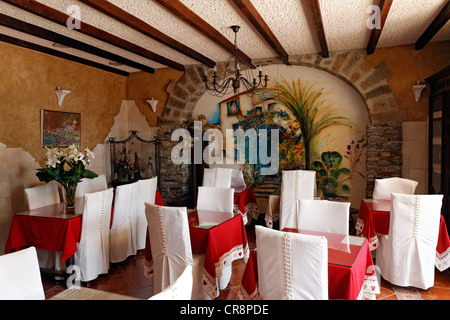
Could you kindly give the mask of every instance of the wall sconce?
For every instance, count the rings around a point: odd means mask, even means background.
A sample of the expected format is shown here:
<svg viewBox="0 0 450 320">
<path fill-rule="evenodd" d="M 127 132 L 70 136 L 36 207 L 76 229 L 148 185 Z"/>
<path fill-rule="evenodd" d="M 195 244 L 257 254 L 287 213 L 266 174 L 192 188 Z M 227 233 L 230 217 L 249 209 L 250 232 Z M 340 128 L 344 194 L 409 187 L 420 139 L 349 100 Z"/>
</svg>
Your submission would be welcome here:
<svg viewBox="0 0 450 320">
<path fill-rule="evenodd" d="M 58 86 L 55 91 L 56 97 L 57 95 L 58 104 L 61 108 L 61 106 L 66 95 L 70 93 L 72 91 L 67 90 L 63 90 Z"/>
<path fill-rule="evenodd" d="M 421 98 L 421 94 L 423 90 L 426 86 L 425 84 L 422 84 L 422 86 L 418 80 L 416 84 L 412 86 L 412 90 L 415 96 L 415 101 L 418 102 L 419 102 L 420 98 Z"/>
<path fill-rule="evenodd" d="M 150 105 L 152 110 L 154 111 L 152 112 L 156 112 L 156 107 L 158 102 L 159 101 L 152 98 L 150 100 L 146 100 L 149 105 Z"/>
</svg>

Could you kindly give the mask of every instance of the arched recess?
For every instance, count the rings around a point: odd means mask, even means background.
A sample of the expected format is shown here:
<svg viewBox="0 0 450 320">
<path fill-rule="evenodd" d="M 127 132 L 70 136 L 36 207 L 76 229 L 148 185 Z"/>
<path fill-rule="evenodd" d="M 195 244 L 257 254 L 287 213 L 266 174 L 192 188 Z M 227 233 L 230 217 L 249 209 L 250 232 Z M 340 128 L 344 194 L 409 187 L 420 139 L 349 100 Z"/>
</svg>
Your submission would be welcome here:
<svg viewBox="0 0 450 320">
<path fill-rule="evenodd" d="M 294 65 L 306 66 L 319 69 L 330 73 L 346 82 L 359 93 L 366 105 L 370 120 L 367 129 L 367 185 L 366 194 L 371 196 L 372 192 L 374 179 L 391 175 L 401 176 L 401 122 L 407 120 L 407 110 L 400 109 L 387 81 L 391 76 L 390 72 L 384 62 L 374 68 L 366 61 L 364 51 L 347 51 L 349 52 L 330 53 L 330 57 L 326 59 L 317 54 L 305 55 L 291 58 L 290 62 Z M 206 91 L 202 78 L 205 73 L 211 73 L 211 70 L 201 65 L 186 66 L 185 74 L 178 83 L 173 81 L 165 88 L 169 96 L 161 119 L 159 119 L 160 137 L 166 147 L 161 149 L 162 154 L 160 156 L 161 180 L 168 179 L 160 188 L 168 194 L 168 202 L 175 204 L 186 203 L 188 198 L 190 176 L 189 169 L 173 165 L 170 158 L 170 151 L 177 142 L 170 142 L 171 132 L 184 121 L 191 119 L 193 111 L 199 100 Z M 396 149 L 385 158 L 385 150 L 372 147 L 380 144 L 378 140 L 381 132 L 390 131 L 391 140 L 382 141 L 381 145 L 389 146 L 390 150 Z M 267 65 L 281 63 L 275 59 L 255 62 L 256 64 Z M 384 173 L 379 165 L 379 161 L 389 163 L 389 168 Z M 162 168 L 167 167 L 167 172 Z M 218 65 L 219 71 L 222 65 Z"/>
</svg>

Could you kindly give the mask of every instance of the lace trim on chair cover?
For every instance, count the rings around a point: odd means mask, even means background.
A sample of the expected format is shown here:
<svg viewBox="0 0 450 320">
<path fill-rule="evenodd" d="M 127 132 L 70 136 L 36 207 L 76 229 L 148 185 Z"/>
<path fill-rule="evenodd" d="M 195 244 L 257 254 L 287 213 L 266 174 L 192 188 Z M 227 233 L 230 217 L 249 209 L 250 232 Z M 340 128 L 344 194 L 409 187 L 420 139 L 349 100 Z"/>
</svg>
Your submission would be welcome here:
<svg viewBox="0 0 450 320">
<path fill-rule="evenodd" d="M 297 170 L 295 173 L 295 177 L 294 194 L 294 198 L 295 202 L 298 200 L 299 196 L 299 185 L 298 187 L 299 181 L 299 173 Z"/>
<path fill-rule="evenodd" d="M 148 186 L 148 198 L 153 205 L 155 203 L 155 199 L 153 198 L 156 193 L 156 184 L 152 183 L 149 183 Z"/>
<path fill-rule="evenodd" d="M 106 192 L 102 192 L 101 206 L 100 211 L 101 211 L 99 225 L 99 229 L 102 230 L 108 230 L 109 232 L 109 224 L 106 228 L 104 225 L 105 210 L 106 204 Z"/>
<path fill-rule="evenodd" d="M 291 255 L 291 233 L 287 232 L 283 234 L 282 243 L 283 264 L 284 284 L 284 300 L 292 300 L 292 286 L 291 288 L 292 280 Z"/>
<path fill-rule="evenodd" d="M 218 170 L 216 169 L 214 169 L 214 174 L 213 183 L 213 187 L 216 187 L 217 185 L 217 180 Z"/>
<path fill-rule="evenodd" d="M 415 237 L 418 235 L 420 220 L 420 218 L 422 210 L 421 200 L 420 196 L 415 196 L 414 215 L 414 221 L 412 233 L 412 236 Z"/>
<path fill-rule="evenodd" d="M 159 217 L 160 227 L 162 242 L 162 253 L 166 256 L 168 252 L 167 249 L 166 234 L 164 225 L 162 211 L 161 207 L 158 206 L 157 208 L 157 212 Z"/>
</svg>

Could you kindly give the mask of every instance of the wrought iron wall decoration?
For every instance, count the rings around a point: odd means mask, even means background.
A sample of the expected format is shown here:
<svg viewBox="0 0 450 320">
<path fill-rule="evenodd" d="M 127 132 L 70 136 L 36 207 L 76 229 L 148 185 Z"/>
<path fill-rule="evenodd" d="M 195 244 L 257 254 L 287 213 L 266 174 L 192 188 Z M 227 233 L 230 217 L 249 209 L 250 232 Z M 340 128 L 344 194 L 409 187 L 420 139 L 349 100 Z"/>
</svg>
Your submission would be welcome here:
<svg viewBox="0 0 450 320">
<path fill-rule="evenodd" d="M 158 175 L 158 168 L 157 164 L 158 148 L 159 142 L 157 137 L 155 136 L 153 140 L 146 140 L 138 136 L 138 131 L 134 130 L 130 130 L 130 136 L 123 140 L 118 140 L 114 137 L 110 137 L 107 143 L 110 143 L 111 165 L 111 181 L 113 186 L 129 183 L 142 179 L 147 179 Z M 154 144 L 153 154 L 151 148 L 145 147 Z M 135 143 L 139 141 L 143 144 L 139 146 Z"/>
</svg>

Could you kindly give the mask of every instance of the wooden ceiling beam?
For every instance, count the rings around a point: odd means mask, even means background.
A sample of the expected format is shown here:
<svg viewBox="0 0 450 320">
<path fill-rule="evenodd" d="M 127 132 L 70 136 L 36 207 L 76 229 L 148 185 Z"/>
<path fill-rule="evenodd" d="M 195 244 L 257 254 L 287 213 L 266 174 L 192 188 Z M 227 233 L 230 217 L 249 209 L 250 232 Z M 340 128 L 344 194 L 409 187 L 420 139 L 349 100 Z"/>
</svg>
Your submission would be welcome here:
<svg viewBox="0 0 450 320">
<path fill-rule="evenodd" d="M 366 51 L 368 55 L 372 54 L 374 52 L 382 32 L 388 14 L 392 4 L 393 0 L 380 0 L 379 6 L 380 10 L 380 28 L 373 28 L 370 35 L 369 41 L 367 46 Z"/>
<path fill-rule="evenodd" d="M 169 47 L 191 58 L 204 64 L 209 67 L 214 67 L 215 62 L 205 56 L 183 44 L 161 32 L 140 19 L 136 17 L 119 7 L 105 0 L 79 0 L 83 3 L 90 6 L 95 9 L 136 30 L 155 40 L 160 42 Z"/>
<path fill-rule="evenodd" d="M 309 3 L 313 16 L 316 31 L 321 49 L 321 55 L 324 59 L 329 57 L 329 53 L 326 39 L 325 34 L 324 26 L 323 25 L 323 21 L 320 8 L 319 0 L 310 0 Z"/>
<path fill-rule="evenodd" d="M 150 67 L 130 60 L 85 43 L 49 30 L 14 18 L 0 13 L 0 25 L 31 35 L 53 42 L 55 42 L 72 48 L 89 53 L 96 56 L 112 61 L 118 62 L 131 67 L 150 73 L 154 74 L 154 69 Z"/>
<path fill-rule="evenodd" d="M 89 60 L 82 58 L 57 50 L 26 41 L 9 36 L 8 35 L 0 34 L 0 41 L 18 46 L 40 52 L 46 54 L 65 59 L 71 61 L 79 63 L 105 71 L 117 74 L 124 76 L 129 76 L 128 72 L 118 69 L 102 64 Z"/>
<path fill-rule="evenodd" d="M 101 41 L 114 45 L 120 48 L 156 62 L 168 66 L 177 70 L 184 71 L 184 67 L 183 65 L 152 52 L 142 47 L 97 28 L 82 21 L 79 21 L 80 25 L 80 29 L 72 29 Z M 2 0 L 5 2 L 58 24 L 66 26 L 67 21 L 70 16 L 62 12 L 33 0 Z"/>
<path fill-rule="evenodd" d="M 288 53 L 284 49 L 281 44 L 272 32 L 257 10 L 249 0 L 232 0 L 235 4 L 244 15 L 252 24 L 272 48 L 278 54 L 280 58 L 286 65 L 290 65 Z"/>
<path fill-rule="evenodd" d="M 448 1 L 436 17 L 431 23 L 428 27 L 415 43 L 415 50 L 419 50 L 423 49 L 426 45 L 438 32 L 442 27 L 446 24 L 450 17 L 450 1 Z"/>
<path fill-rule="evenodd" d="M 193 27 L 198 31 L 202 33 L 216 43 L 229 52 L 234 54 L 235 50 L 234 44 L 231 42 L 218 31 L 178 0 L 155 0 L 160 4 L 172 13 Z M 255 68 L 250 57 L 238 49 L 238 54 L 241 59 L 248 65 L 253 68 Z"/>
</svg>

